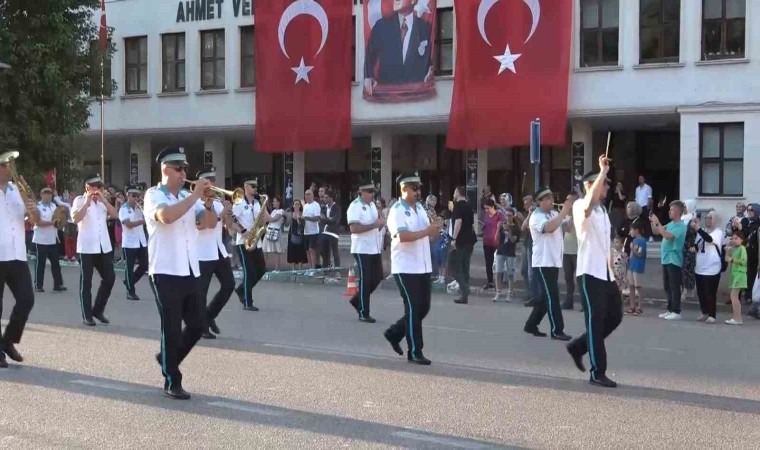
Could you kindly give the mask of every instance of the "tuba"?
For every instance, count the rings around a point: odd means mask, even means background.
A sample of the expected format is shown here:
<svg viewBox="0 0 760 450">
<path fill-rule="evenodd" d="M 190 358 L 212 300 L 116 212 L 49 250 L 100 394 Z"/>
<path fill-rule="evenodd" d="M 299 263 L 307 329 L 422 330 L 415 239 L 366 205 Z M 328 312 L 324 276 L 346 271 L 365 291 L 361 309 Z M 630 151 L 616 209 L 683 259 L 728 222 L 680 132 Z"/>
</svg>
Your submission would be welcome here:
<svg viewBox="0 0 760 450">
<path fill-rule="evenodd" d="M 265 211 L 266 204 L 268 200 L 267 196 L 262 194 L 260 197 L 260 211 L 254 222 L 252 227 L 245 241 L 245 247 L 246 251 L 251 252 L 255 250 L 259 241 L 264 235 L 266 232 L 266 225 L 264 221 Z"/>
</svg>

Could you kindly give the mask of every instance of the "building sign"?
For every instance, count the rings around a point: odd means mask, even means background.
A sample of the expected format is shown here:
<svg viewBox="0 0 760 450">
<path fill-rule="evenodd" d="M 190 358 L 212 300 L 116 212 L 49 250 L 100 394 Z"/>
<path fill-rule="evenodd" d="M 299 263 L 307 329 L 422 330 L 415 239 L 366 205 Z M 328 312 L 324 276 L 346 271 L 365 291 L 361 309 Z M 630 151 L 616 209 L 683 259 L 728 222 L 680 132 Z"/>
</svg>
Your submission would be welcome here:
<svg viewBox="0 0 760 450">
<path fill-rule="evenodd" d="M 471 150 L 466 152 L 466 190 L 467 200 L 473 211 L 477 211 L 478 194 L 477 191 L 478 186 L 477 182 L 478 166 L 478 150 Z"/>
<path fill-rule="evenodd" d="M 380 196 L 381 188 L 380 190 L 381 174 L 381 156 L 382 152 L 380 147 L 373 147 L 371 150 L 370 175 L 369 178 L 372 181 L 376 188 L 376 196 Z"/>
<path fill-rule="evenodd" d="M 206 166 L 213 165 L 213 153 L 210 151 L 204 151 L 203 163 L 205 167 Z"/>
<path fill-rule="evenodd" d="M 135 185 L 139 182 L 138 175 L 138 153 L 130 153 L 130 184 Z"/>
<path fill-rule="evenodd" d="M 571 165 L 572 169 L 571 190 L 578 192 L 582 197 L 583 191 L 582 181 L 584 170 L 584 158 L 585 148 L 583 142 L 575 142 L 572 146 L 572 158 Z"/>
<path fill-rule="evenodd" d="M 285 209 L 289 208 L 292 206 L 294 198 L 293 179 L 293 152 L 283 154 L 284 172 L 284 205 Z"/>
<path fill-rule="evenodd" d="M 194 22 L 218 19 L 222 18 L 224 8 L 223 7 L 225 0 L 188 0 L 178 2 L 176 18 L 176 23 L 189 22 Z M 253 0 L 231 0 L 234 17 L 245 16 L 252 16 L 253 12 Z"/>
</svg>

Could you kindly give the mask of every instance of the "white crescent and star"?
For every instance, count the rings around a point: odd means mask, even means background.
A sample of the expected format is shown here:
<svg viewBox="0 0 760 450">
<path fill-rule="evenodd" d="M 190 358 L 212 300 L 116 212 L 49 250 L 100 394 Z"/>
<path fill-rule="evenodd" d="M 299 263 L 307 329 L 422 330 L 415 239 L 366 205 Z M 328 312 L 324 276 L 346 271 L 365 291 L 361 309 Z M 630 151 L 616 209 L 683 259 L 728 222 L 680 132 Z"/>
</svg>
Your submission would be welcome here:
<svg viewBox="0 0 760 450">
<path fill-rule="evenodd" d="M 477 13 L 477 23 L 480 34 L 483 40 L 490 46 L 492 45 L 488 38 L 485 28 L 485 22 L 489 13 L 492 8 L 499 0 L 480 0 Z M 541 11 L 540 4 L 540 0 L 521 0 L 527 5 L 531 12 L 532 20 L 531 31 L 523 43 L 527 43 L 533 36 L 539 24 Z M 511 54 L 508 44 L 504 55 L 494 56 L 495 59 L 500 62 L 499 75 L 507 69 L 516 74 L 514 63 L 522 54 Z"/>
<path fill-rule="evenodd" d="M 314 17 L 318 22 L 321 28 L 321 42 L 315 56 L 321 52 L 325 45 L 329 31 L 329 21 L 326 12 L 322 6 L 314 0 L 297 0 L 287 7 L 281 16 L 278 28 L 278 38 L 280 47 L 283 54 L 289 58 L 285 45 L 285 36 L 287 28 L 291 21 L 300 15 L 308 15 Z M 299 81 L 303 80 L 309 83 L 308 72 L 312 70 L 314 66 L 306 66 L 302 56 L 300 66 L 291 68 L 296 74 L 296 85 Z"/>
</svg>

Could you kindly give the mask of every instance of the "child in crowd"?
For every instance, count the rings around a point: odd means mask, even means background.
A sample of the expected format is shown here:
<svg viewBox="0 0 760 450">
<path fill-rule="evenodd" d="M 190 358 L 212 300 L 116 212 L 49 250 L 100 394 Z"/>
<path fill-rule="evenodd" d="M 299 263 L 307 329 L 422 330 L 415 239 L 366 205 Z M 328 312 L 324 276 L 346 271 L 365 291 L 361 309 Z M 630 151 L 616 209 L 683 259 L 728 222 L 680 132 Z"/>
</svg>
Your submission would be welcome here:
<svg viewBox="0 0 760 450">
<path fill-rule="evenodd" d="M 643 237 L 644 231 L 644 226 L 643 222 L 636 222 L 631 225 L 629 234 L 632 239 L 631 246 L 631 253 L 628 265 L 628 284 L 630 292 L 628 300 L 628 314 L 637 315 L 643 314 L 643 294 L 641 288 L 643 277 L 645 270 L 647 250 L 647 240 Z"/>
<path fill-rule="evenodd" d="M 515 212 L 511 209 L 507 209 L 504 213 L 507 219 L 499 224 L 498 233 L 499 244 L 496 250 L 494 261 L 494 276 L 496 296 L 493 299 L 494 302 L 504 301 L 509 302 L 514 298 L 514 292 L 513 287 L 516 269 L 516 244 L 519 239 L 520 230 L 515 221 Z M 502 291 L 505 275 L 507 280 L 507 291 L 505 296 Z"/>
<path fill-rule="evenodd" d="M 739 230 L 735 230 L 731 239 L 731 245 L 726 252 L 726 260 L 730 265 L 729 273 L 730 273 L 729 285 L 731 302 L 733 311 L 733 318 L 726 321 L 726 324 L 733 325 L 742 325 L 740 294 L 742 290 L 747 288 L 747 253 L 744 245 L 744 234 Z"/>
<path fill-rule="evenodd" d="M 622 293 L 627 287 L 626 277 L 628 265 L 627 255 L 624 250 L 624 237 L 616 236 L 613 241 L 612 256 L 613 269 L 617 284 Z"/>
</svg>

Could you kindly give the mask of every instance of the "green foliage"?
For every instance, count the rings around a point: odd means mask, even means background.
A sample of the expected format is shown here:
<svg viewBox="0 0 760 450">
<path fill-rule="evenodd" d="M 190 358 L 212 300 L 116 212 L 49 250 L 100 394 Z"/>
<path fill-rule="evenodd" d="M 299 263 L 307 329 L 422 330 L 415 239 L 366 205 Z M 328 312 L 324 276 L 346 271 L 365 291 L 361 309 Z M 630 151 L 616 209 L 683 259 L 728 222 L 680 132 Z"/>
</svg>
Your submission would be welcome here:
<svg viewBox="0 0 760 450">
<path fill-rule="evenodd" d="M 0 149 L 17 149 L 21 154 L 18 163 L 18 170 L 36 190 L 42 185 L 44 173 L 53 168 L 57 168 L 59 190 L 82 185 L 77 167 L 81 152 L 77 138 L 88 126 L 91 80 L 93 72 L 100 74 L 100 59 L 90 53 L 91 42 L 98 39 L 98 20 L 100 0 L 0 0 L 0 60 L 13 66 L 11 70 L 0 72 Z M 110 61 L 113 48 L 106 52 Z"/>
</svg>

